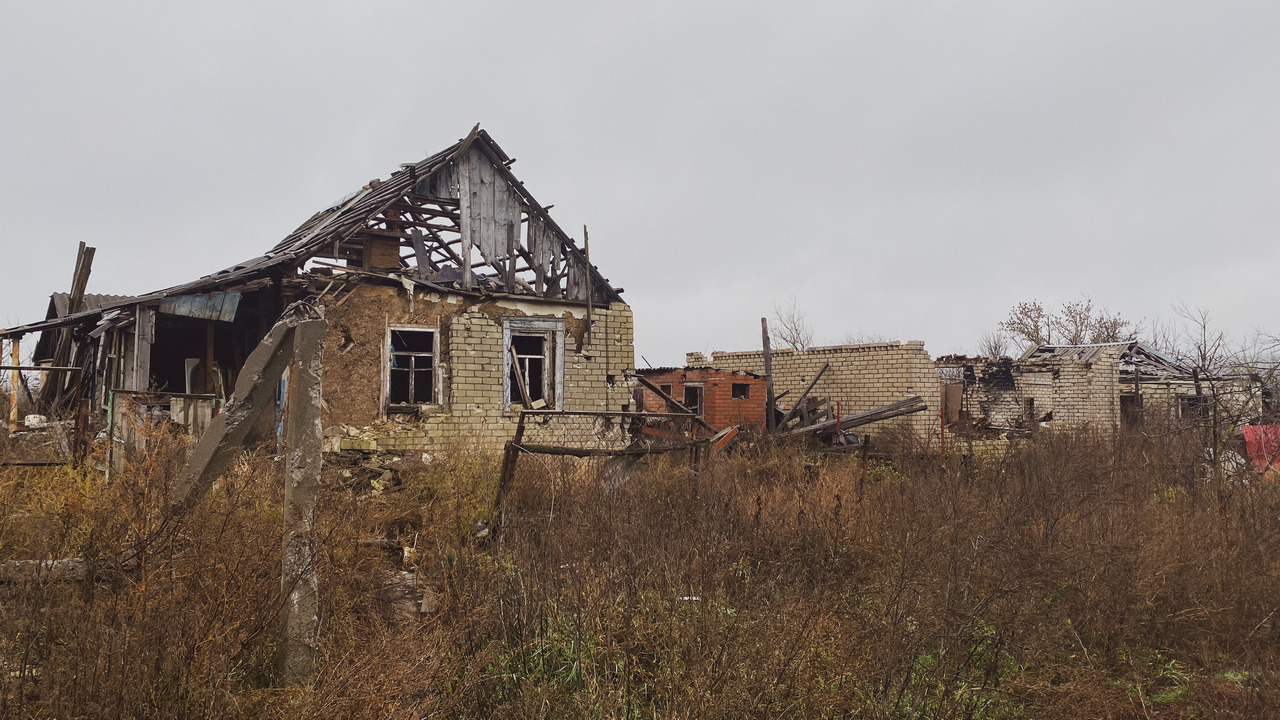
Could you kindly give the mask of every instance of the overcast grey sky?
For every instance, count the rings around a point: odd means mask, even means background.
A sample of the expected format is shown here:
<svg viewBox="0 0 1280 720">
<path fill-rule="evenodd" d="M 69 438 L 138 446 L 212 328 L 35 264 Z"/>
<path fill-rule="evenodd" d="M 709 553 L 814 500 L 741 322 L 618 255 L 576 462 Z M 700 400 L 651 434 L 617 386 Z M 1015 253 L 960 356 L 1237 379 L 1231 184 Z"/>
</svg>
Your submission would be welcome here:
<svg viewBox="0 0 1280 720">
<path fill-rule="evenodd" d="M 383 2 L 341 3 L 3 2 L 0 6 L 0 212 L 6 273 L 0 284 L 0 325 L 41 319 L 50 292 L 67 289 L 79 239 L 98 247 L 90 292 L 133 294 L 183 282 L 262 253 L 317 210 L 368 181 L 447 146 L 480 122 L 517 162 L 513 170 L 572 235 L 590 226 L 593 260 L 625 295 L 635 312 L 637 364 L 680 364 L 684 352 L 757 348 L 760 317 L 794 297 L 824 344 L 858 332 L 925 341 L 933 355 L 971 350 L 1019 299 L 1060 303 L 1084 296 L 1134 319 L 1168 316 L 1175 301 L 1208 308 L 1232 334 L 1280 329 L 1280 241 L 1280 2 L 1035 2 L 645 3 Z"/>
</svg>

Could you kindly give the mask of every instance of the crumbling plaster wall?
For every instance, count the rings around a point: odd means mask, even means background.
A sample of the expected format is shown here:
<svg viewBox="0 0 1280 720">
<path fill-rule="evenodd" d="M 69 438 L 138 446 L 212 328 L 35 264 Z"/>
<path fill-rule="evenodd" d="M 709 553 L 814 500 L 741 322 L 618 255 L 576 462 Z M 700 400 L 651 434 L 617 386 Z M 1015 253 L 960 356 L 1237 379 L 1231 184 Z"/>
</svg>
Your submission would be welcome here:
<svg viewBox="0 0 1280 720">
<path fill-rule="evenodd" d="M 558 399 L 557 410 L 619 411 L 630 408 L 631 387 L 626 378 L 634 371 L 633 328 L 631 309 L 621 302 L 592 309 L 592 329 L 587 337 L 586 306 L 502 299 L 478 299 L 415 290 L 412 305 L 406 289 L 364 284 L 353 289 L 351 298 L 325 307 L 330 329 L 326 338 L 322 375 L 326 405 L 322 415 L 330 449 L 428 450 L 443 443 L 465 442 L 498 449 L 513 435 L 520 414 L 503 403 L 504 374 L 503 319 L 511 317 L 562 318 L 565 324 L 563 397 Z M 383 369 L 387 361 L 386 334 L 387 326 L 413 326 L 435 329 L 439 334 L 437 404 L 421 406 L 418 416 L 385 413 L 382 394 Z M 358 436 L 344 436 L 342 425 L 363 429 Z"/>
<path fill-rule="evenodd" d="M 788 349 L 774 350 L 772 359 L 775 393 L 790 391 L 782 403 L 795 400 L 826 362 L 831 365 L 810 393 L 814 397 L 825 397 L 840 402 L 842 414 L 849 414 L 882 406 L 916 395 L 925 399 L 928 410 L 901 418 L 872 424 L 858 431 L 873 434 L 891 425 L 904 422 L 922 437 L 931 437 L 939 434 L 940 384 L 935 368 L 921 341 L 909 341 L 820 347 L 799 351 Z M 731 352 L 714 351 L 709 362 L 712 367 L 764 373 L 763 351 Z M 693 366 L 705 361 L 696 353 L 687 357 L 687 363 Z"/>
</svg>

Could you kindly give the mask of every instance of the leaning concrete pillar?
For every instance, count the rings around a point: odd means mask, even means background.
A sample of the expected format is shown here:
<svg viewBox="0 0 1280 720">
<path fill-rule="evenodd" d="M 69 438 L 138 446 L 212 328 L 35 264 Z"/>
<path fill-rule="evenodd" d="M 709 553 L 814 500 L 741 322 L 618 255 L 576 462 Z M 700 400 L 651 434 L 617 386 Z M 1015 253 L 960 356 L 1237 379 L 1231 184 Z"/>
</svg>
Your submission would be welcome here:
<svg viewBox="0 0 1280 720">
<path fill-rule="evenodd" d="M 285 435 L 286 467 L 284 506 L 284 527 L 281 589 L 285 602 L 282 615 L 279 667 L 283 684 L 304 684 L 314 671 L 318 626 L 318 585 L 313 531 L 322 460 L 321 387 L 321 360 L 327 324 L 322 320 L 299 323 L 294 334 L 294 370 L 290 375 Z"/>
</svg>

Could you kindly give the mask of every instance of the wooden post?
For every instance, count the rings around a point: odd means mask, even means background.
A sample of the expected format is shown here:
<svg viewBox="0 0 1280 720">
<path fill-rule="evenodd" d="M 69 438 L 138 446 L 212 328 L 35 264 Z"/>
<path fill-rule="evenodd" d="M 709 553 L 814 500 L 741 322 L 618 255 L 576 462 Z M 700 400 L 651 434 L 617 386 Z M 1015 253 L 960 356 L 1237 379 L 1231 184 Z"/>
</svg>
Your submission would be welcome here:
<svg viewBox="0 0 1280 720">
<path fill-rule="evenodd" d="M 73 315 L 81 310 L 93 259 L 96 249 L 88 246 L 82 241 L 79 245 L 67 309 L 67 315 Z M 41 382 L 41 408 L 47 412 L 56 412 L 63 398 L 68 376 L 58 371 L 53 371 L 48 374 L 47 383 Z M 60 330 L 52 364 L 56 366 L 66 366 L 71 355 L 72 336 L 73 328 L 69 326 Z"/>
<path fill-rule="evenodd" d="M 792 407 L 784 416 L 782 420 L 778 423 L 778 427 L 785 427 L 790 420 L 795 416 L 797 412 L 803 412 L 802 407 L 809 393 L 820 379 L 829 367 L 829 363 L 824 363 L 810 383 L 806 387 Z M 766 367 L 769 368 L 769 362 L 766 360 Z M 837 407 L 837 418 L 839 415 L 839 410 Z"/>
<path fill-rule="evenodd" d="M 327 325 L 323 320 L 299 323 L 293 339 L 293 370 L 290 374 L 286 439 L 286 475 L 284 505 L 284 528 L 281 589 L 285 602 L 281 620 L 281 637 L 279 667 L 283 683 L 288 685 L 304 684 L 313 673 L 319 624 L 318 584 L 314 543 L 312 536 L 322 463 L 321 386 L 321 362 Z"/>
<path fill-rule="evenodd" d="M 15 369 L 11 371 L 11 382 L 9 428 L 10 432 L 17 432 L 19 415 L 18 402 L 18 388 L 21 383 L 21 370 Z M 16 368 L 20 365 L 20 336 L 15 335 L 11 340 L 11 364 Z"/>
<path fill-rule="evenodd" d="M 521 412 L 515 433 L 512 439 L 505 444 L 503 460 L 495 501 L 495 510 L 501 512 L 506 490 L 514 478 L 516 467 L 525 429 L 525 413 Z"/>
<path fill-rule="evenodd" d="M 776 429 L 775 420 L 775 405 L 776 401 L 772 373 L 772 359 L 767 318 L 761 318 L 764 368 L 766 379 L 766 417 L 767 431 L 772 432 Z"/>
<path fill-rule="evenodd" d="M 126 390 L 147 391 L 150 385 L 150 368 L 151 346 L 154 339 L 155 315 L 155 309 L 138 305 L 135 313 L 136 319 L 134 331 L 134 343 L 132 381 Z"/>
<path fill-rule="evenodd" d="M 519 364 L 519 357 L 513 343 L 509 348 L 510 352 L 510 357 L 523 403 L 524 409 L 532 409 L 532 404 L 522 370 Z M 503 398 L 503 406 L 505 407 L 507 403 L 507 399 Z"/>
<path fill-rule="evenodd" d="M 215 324 L 215 320 L 207 320 L 206 335 L 206 345 L 204 358 L 205 382 L 205 394 L 215 394 L 214 385 L 214 356 Z"/>
<path fill-rule="evenodd" d="M 584 223 L 583 229 L 584 237 L 584 245 L 586 288 L 587 316 L 584 346 L 589 347 L 591 342 L 592 318 L 594 287 L 589 249 L 589 236 L 587 227 Z"/>
</svg>

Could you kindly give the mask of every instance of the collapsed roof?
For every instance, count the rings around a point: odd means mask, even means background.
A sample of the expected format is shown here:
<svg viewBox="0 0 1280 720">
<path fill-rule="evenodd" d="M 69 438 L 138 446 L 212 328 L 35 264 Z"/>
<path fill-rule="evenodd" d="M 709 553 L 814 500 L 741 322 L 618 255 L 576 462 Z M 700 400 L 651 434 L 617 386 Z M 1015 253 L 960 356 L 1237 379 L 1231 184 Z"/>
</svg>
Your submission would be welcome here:
<svg viewBox="0 0 1280 720">
<path fill-rule="evenodd" d="M 1021 356 L 1020 361 L 1054 359 L 1062 359 L 1091 362 L 1097 359 L 1108 349 L 1122 348 L 1120 359 L 1120 373 L 1122 380 L 1126 378 L 1132 383 L 1135 371 L 1139 381 L 1194 380 L 1193 370 L 1177 360 L 1138 340 L 1117 342 L 1076 345 L 1040 345 L 1032 347 Z"/>
<path fill-rule="evenodd" d="M 310 262 L 316 267 L 355 271 L 451 293 L 509 295 L 576 303 L 621 301 L 621 292 L 588 263 L 585 255 L 509 170 L 512 160 L 478 125 L 463 140 L 421 161 L 402 165 L 385 180 L 376 180 L 314 215 L 263 255 L 190 282 L 141 296 L 113 298 L 70 315 L 56 312 L 46 320 L 0 331 L 0 338 L 93 321 L 113 308 L 152 302 L 175 296 L 254 287 L 297 272 Z"/>
</svg>

